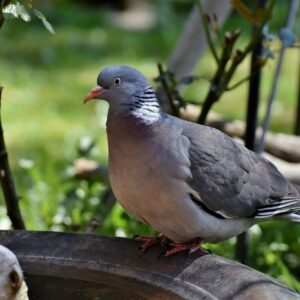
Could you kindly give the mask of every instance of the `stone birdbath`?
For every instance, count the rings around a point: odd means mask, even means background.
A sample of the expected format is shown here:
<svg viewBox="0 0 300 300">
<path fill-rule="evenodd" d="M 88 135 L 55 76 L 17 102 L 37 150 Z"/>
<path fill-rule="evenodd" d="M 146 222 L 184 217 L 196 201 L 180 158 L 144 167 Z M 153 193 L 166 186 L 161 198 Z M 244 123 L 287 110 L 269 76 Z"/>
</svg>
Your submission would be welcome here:
<svg viewBox="0 0 300 300">
<path fill-rule="evenodd" d="M 208 299 L 237 299 L 248 300 L 300 299 L 300 295 L 270 277 L 239 263 L 212 254 L 202 255 L 195 252 L 189 256 L 184 253 L 180 253 L 170 257 L 158 257 L 161 252 L 160 247 L 154 247 L 142 256 L 138 254 L 139 242 L 129 239 L 99 236 L 91 234 L 83 234 L 44 232 L 12 231 L 0 231 L 0 243 L 7 247 L 16 254 L 25 273 L 25 279 L 29 288 L 29 299 L 34 300 L 68 300 L 137 299 Z"/>
</svg>

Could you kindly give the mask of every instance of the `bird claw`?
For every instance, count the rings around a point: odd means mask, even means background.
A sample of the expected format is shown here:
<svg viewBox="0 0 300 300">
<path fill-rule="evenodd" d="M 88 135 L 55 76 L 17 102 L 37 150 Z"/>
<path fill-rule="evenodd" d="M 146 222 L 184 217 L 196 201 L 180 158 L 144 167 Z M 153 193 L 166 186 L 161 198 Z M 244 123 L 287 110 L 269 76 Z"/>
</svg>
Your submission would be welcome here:
<svg viewBox="0 0 300 300">
<path fill-rule="evenodd" d="M 174 243 L 172 244 L 172 248 L 168 250 L 162 254 L 163 256 L 167 257 L 175 254 L 180 252 L 188 250 L 188 253 L 189 255 L 196 251 L 200 251 L 199 250 L 207 254 L 209 253 L 209 251 L 205 249 L 202 248 L 201 245 L 203 241 L 200 239 L 193 240 L 195 241 L 184 243 Z"/>
<path fill-rule="evenodd" d="M 158 244 L 160 244 L 160 246 L 164 246 L 168 244 L 170 241 L 168 238 L 162 235 L 160 235 L 156 237 L 139 236 L 135 236 L 134 239 L 140 241 L 144 242 L 143 243 L 139 248 L 139 253 L 140 255 L 144 253 L 152 246 Z"/>
<path fill-rule="evenodd" d="M 151 246 L 158 244 L 162 247 L 166 247 L 167 250 L 159 254 L 157 258 L 159 258 L 163 256 L 167 257 L 180 252 L 188 250 L 189 255 L 195 252 L 196 251 L 201 251 L 206 254 L 212 253 L 210 251 L 205 249 L 200 246 L 204 242 L 200 239 L 195 239 L 194 241 L 185 243 L 175 243 L 170 240 L 166 237 L 162 235 L 159 236 L 155 237 L 139 236 L 135 236 L 134 238 L 135 240 L 142 241 L 143 243 L 139 248 L 139 254 L 141 255 L 147 251 Z"/>
</svg>

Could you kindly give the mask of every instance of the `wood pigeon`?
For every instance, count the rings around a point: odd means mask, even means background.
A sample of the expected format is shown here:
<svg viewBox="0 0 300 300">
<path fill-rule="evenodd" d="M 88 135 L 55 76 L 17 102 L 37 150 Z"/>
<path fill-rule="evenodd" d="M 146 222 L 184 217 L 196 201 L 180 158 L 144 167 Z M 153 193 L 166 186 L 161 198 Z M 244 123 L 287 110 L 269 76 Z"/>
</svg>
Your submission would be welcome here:
<svg viewBox="0 0 300 300">
<path fill-rule="evenodd" d="M 300 193 L 278 170 L 270 161 L 253 152 L 220 131 L 210 127 L 193 123 L 174 117 L 163 112 L 155 94 L 147 79 L 137 70 L 127 66 L 111 66 L 102 70 L 97 79 L 97 86 L 86 95 L 84 102 L 94 99 L 103 99 L 109 103 L 107 122 L 107 133 L 109 149 L 109 176 L 113 192 L 123 207 L 137 219 L 151 226 L 169 240 L 174 241 L 173 248 L 165 254 L 170 255 L 185 249 L 195 250 L 201 242 L 218 242 L 240 234 L 256 223 L 273 219 L 281 219 L 300 222 Z M 157 242 L 157 238 L 144 238 L 144 251 L 150 245 Z"/>
</svg>

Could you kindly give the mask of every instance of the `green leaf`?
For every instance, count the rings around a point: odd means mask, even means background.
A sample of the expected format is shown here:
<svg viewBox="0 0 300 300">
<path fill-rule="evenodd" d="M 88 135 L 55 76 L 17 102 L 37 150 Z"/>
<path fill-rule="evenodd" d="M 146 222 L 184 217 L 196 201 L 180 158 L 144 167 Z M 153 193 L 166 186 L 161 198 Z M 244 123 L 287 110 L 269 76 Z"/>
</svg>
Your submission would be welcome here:
<svg viewBox="0 0 300 300">
<path fill-rule="evenodd" d="M 41 19 L 42 22 L 45 27 L 50 33 L 55 34 L 55 32 L 52 26 L 47 20 L 43 13 L 36 9 L 33 9 L 34 14 L 40 19 Z"/>
<path fill-rule="evenodd" d="M 28 22 L 32 19 L 31 18 L 25 6 L 21 4 L 18 2 L 17 1 L 16 8 L 17 12 L 20 18 L 25 21 Z"/>
</svg>

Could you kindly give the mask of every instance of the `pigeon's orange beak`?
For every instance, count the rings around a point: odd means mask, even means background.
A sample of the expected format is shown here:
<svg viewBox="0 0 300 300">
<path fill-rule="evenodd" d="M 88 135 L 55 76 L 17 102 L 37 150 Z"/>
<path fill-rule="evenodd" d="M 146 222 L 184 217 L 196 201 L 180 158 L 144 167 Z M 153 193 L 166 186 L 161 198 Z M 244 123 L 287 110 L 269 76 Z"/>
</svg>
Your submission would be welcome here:
<svg viewBox="0 0 300 300">
<path fill-rule="evenodd" d="M 96 98 L 105 90 L 104 88 L 100 86 L 98 86 L 94 87 L 90 92 L 88 92 L 84 99 L 84 103 L 85 103 L 91 100 Z"/>
</svg>

